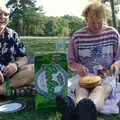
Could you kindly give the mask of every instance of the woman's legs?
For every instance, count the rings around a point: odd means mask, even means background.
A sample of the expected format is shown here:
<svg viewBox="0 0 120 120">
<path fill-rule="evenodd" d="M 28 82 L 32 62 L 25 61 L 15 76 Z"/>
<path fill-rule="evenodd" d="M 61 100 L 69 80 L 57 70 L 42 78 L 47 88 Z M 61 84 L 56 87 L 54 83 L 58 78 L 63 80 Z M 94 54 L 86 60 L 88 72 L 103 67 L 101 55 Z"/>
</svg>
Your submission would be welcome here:
<svg viewBox="0 0 120 120">
<path fill-rule="evenodd" d="M 76 90 L 76 101 L 75 102 L 77 103 L 81 100 L 85 98 L 88 98 L 89 94 L 89 91 L 87 89 L 80 87 L 79 86 Z"/>
<path fill-rule="evenodd" d="M 76 120 L 96 120 L 97 118 L 97 112 L 96 107 L 92 100 L 88 98 L 90 97 L 89 96 L 91 89 L 81 88 L 83 87 L 78 87 L 76 90 L 76 101 L 77 105 L 76 103 L 75 114 Z"/>
<path fill-rule="evenodd" d="M 104 104 L 105 99 L 111 94 L 112 88 L 110 84 L 106 83 L 102 84 L 104 85 L 98 86 L 92 90 L 89 96 L 89 98 L 93 101 L 96 106 L 96 107 L 99 112 L 100 109 Z"/>
</svg>

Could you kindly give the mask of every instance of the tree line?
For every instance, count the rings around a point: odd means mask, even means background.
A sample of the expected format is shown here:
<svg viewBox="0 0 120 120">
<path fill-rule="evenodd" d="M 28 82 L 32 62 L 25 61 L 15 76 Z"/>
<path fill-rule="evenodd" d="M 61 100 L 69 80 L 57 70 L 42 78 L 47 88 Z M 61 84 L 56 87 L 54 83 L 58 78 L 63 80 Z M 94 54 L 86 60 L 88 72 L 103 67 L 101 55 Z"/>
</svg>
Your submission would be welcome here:
<svg viewBox="0 0 120 120">
<path fill-rule="evenodd" d="M 85 22 L 84 19 L 80 18 L 76 16 L 72 16 L 66 15 L 60 17 L 46 16 L 45 15 L 44 11 L 42 6 L 36 7 L 36 0 L 9 0 L 6 4 L 6 6 L 10 8 L 11 10 L 9 26 L 17 31 L 20 35 L 25 36 L 69 36 L 75 31 L 78 29 L 83 28 L 81 27 L 85 26 Z M 112 20 L 111 18 L 108 22 L 109 25 L 112 25 Z M 116 28 L 120 31 L 120 27 Z M 119 20 L 119 24 L 118 26 L 120 26 L 120 22 Z"/>
</svg>

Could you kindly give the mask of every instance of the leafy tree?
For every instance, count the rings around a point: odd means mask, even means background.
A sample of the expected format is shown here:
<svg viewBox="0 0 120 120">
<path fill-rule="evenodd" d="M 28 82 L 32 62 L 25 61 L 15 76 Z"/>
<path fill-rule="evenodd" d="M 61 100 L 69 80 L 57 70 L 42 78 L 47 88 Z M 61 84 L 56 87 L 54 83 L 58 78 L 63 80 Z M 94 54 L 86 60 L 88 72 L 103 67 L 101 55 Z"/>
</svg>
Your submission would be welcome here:
<svg viewBox="0 0 120 120">
<path fill-rule="evenodd" d="M 73 16 L 66 15 L 61 17 L 49 17 L 44 15 L 43 8 L 42 6 L 37 7 L 35 6 L 36 0 L 9 0 L 7 3 L 7 7 L 9 7 L 11 8 L 11 12 L 9 26 L 13 27 L 20 35 L 27 35 L 32 36 L 30 35 L 36 36 L 40 35 L 41 36 L 68 36 L 72 34 L 75 30 L 79 29 L 84 26 L 84 23 L 82 19 L 77 17 Z"/>
<path fill-rule="evenodd" d="M 66 16 L 63 16 L 64 19 L 70 21 L 68 23 L 70 31 L 70 35 L 77 30 L 80 29 L 85 26 L 85 21 L 81 18 L 74 16 L 64 15 Z"/>
<path fill-rule="evenodd" d="M 120 9 L 119 4 L 120 6 L 120 0 L 102 0 L 103 3 L 110 3 L 110 5 L 112 12 L 112 17 L 113 25 L 116 29 L 117 28 L 116 21 L 116 15 L 114 15 L 118 13 Z"/>
<path fill-rule="evenodd" d="M 36 23 L 36 18 L 38 21 L 38 17 L 41 15 L 44 15 L 42 8 L 43 7 L 38 7 L 38 8 L 35 6 L 36 0 L 9 0 L 6 5 L 6 6 L 11 8 L 11 12 L 10 19 L 11 21 L 15 21 L 10 24 L 12 28 L 13 26 L 15 30 L 19 33 L 25 35 L 25 34 L 29 35 L 27 34 L 32 34 L 34 33 L 36 29 L 35 30 L 36 26 L 35 27 L 36 24 L 34 23 Z M 31 24 L 35 24 L 33 25 Z"/>
<path fill-rule="evenodd" d="M 57 26 L 58 35 L 61 36 L 69 36 L 70 32 L 69 23 L 68 25 L 69 21 L 61 17 L 60 16 Z"/>
<path fill-rule="evenodd" d="M 45 34 L 49 35 L 50 36 L 57 36 L 57 29 L 56 31 L 58 19 L 55 17 L 47 17 L 47 19 L 45 25 Z"/>
</svg>

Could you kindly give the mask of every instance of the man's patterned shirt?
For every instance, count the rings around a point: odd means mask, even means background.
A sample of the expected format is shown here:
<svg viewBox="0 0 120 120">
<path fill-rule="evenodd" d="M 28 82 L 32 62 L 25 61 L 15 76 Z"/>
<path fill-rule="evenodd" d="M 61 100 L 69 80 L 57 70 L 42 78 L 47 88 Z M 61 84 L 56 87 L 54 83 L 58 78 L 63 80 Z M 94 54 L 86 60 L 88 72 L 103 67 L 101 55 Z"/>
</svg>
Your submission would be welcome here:
<svg viewBox="0 0 120 120">
<path fill-rule="evenodd" d="M 4 32 L 1 36 L 0 34 L 0 70 L 2 66 L 4 66 L 8 65 L 8 63 L 15 61 L 17 58 L 26 56 L 26 51 L 25 47 L 23 43 L 20 39 L 17 33 L 13 30 L 7 27 L 6 27 Z"/>
</svg>

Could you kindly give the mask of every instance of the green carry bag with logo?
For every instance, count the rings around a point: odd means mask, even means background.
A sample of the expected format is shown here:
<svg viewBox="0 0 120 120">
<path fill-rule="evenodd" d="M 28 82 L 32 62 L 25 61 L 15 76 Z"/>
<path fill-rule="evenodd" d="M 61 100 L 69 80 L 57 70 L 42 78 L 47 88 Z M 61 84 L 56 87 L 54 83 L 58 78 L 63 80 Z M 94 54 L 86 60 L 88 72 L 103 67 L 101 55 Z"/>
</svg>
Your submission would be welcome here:
<svg viewBox="0 0 120 120">
<path fill-rule="evenodd" d="M 66 54 L 64 53 L 50 53 L 52 54 L 40 55 L 35 57 L 35 73 L 36 87 L 37 91 L 35 101 L 35 108 L 36 110 L 51 109 L 51 108 L 53 109 L 55 108 L 56 110 L 56 103 L 55 99 L 57 95 L 67 95 L 67 65 Z"/>
</svg>

